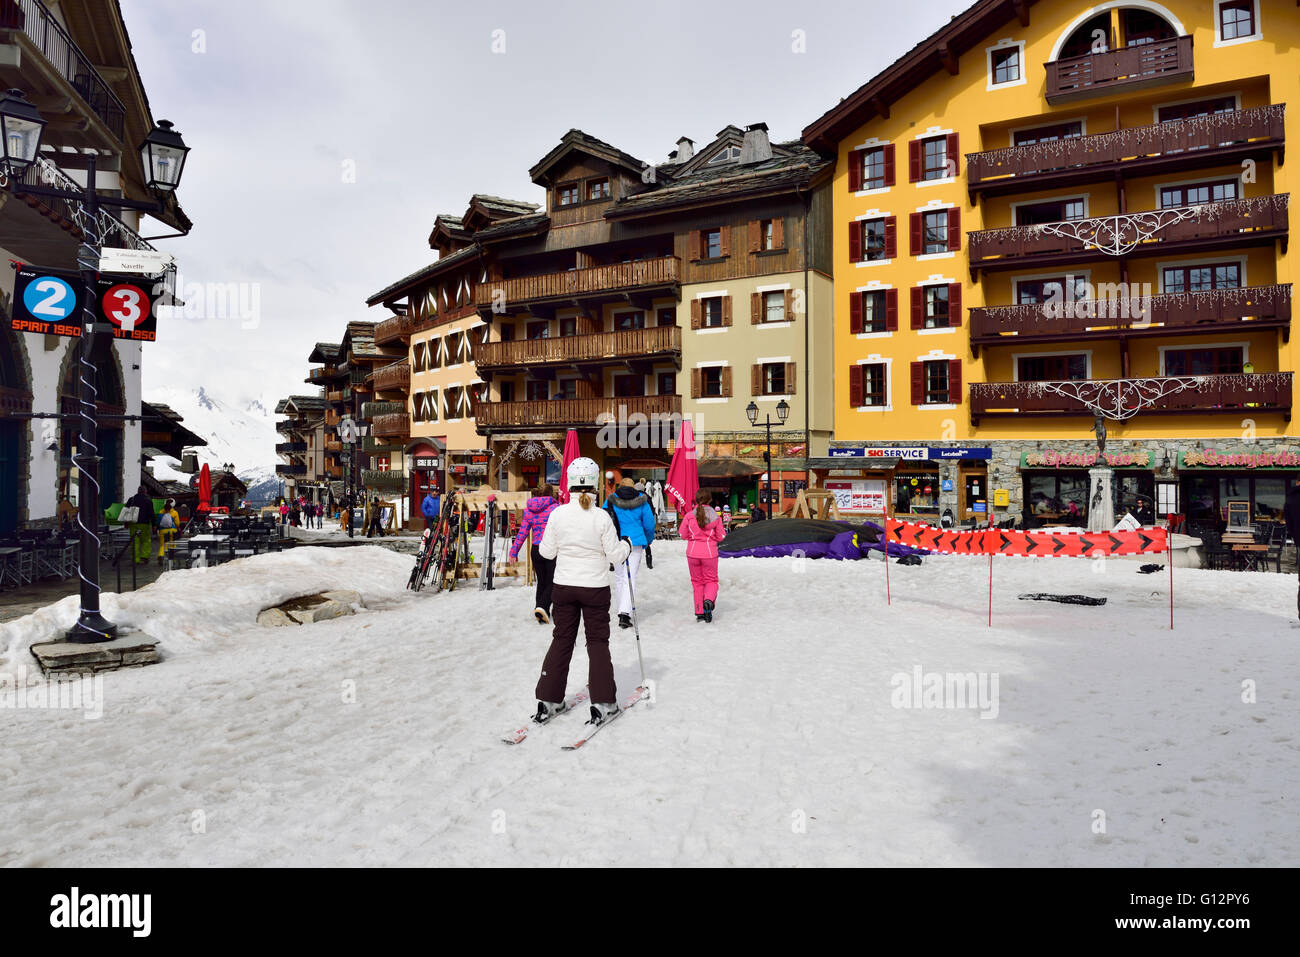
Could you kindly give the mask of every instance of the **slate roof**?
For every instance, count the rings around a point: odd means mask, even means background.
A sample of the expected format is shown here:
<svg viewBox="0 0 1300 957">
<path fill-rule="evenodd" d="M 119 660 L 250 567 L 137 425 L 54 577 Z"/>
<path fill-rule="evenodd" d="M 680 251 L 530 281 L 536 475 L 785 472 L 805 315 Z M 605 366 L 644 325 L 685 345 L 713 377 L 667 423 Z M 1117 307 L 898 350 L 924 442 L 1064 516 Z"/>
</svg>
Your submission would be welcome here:
<svg viewBox="0 0 1300 957">
<path fill-rule="evenodd" d="M 395 282 L 369 297 L 366 301 L 370 306 L 395 298 L 397 294 L 437 275 L 443 271 L 457 265 L 461 265 L 476 258 L 481 248 L 476 243 L 442 257 Z"/>
<path fill-rule="evenodd" d="M 563 156 L 574 149 L 580 149 L 639 173 L 648 164 L 608 143 L 573 127 L 561 139 L 560 143 L 530 169 L 529 174 L 531 179 L 540 185 L 546 185 L 544 178 L 547 171 Z"/>
</svg>

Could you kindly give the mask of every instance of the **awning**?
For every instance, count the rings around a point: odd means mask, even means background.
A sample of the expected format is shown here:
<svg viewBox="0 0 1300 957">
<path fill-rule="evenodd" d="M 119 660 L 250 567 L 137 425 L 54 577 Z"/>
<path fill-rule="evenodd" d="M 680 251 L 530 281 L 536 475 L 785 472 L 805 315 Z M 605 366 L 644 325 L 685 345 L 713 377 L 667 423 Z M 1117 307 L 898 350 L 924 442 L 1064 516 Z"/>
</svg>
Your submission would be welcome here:
<svg viewBox="0 0 1300 957">
<path fill-rule="evenodd" d="M 821 457 L 808 459 L 808 469 L 869 470 L 892 470 L 901 460 L 897 457 L 878 457 L 870 458 L 844 457 Z"/>
<path fill-rule="evenodd" d="M 766 467 L 762 465 L 756 465 L 734 457 L 715 457 L 700 459 L 698 465 L 698 474 L 700 478 L 747 478 L 761 474 L 766 471 Z"/>
</svg>

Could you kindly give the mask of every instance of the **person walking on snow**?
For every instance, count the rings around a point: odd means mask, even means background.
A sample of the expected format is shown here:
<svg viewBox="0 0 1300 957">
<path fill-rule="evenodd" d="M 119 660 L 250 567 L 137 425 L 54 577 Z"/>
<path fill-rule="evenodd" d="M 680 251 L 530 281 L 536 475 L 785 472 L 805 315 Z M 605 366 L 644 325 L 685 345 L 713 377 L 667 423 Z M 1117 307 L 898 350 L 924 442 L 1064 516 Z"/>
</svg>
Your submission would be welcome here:
<svg viewBox="0 0 1300 957">
<path fill-rule="evenodd" d="M 131 526 L 133 560 L 135 564 L 146 564 L 152 551 L 152 530 L 155 520 L 154 504 L 145 486 L 140 485 L 136 494 L 125 503 L 127 507 L 134 507 L 138 509 L 137 519 Z"/>
<path fill-rule="evenodd" d="M 438 521 L 440 510 L 440 499 L 431 489 L 426 495 L 421 504 L 421 511 L 424 518 L 425 526 L 425 531 L 434 528 Z"/>
<path fill-rule="evenodd" d="M 718 591 L 718 545 L 726 535 L 723 523 L 718 513 L 709 505 L 710 493 L 703 488 L 696 493 L 696 508 L 685 515 L 680 528 L 680 537 L 687 542 L 686 553 L 693 591 L 696 620 L 711 623 Z"/>
<path fill-rule="evenodd" d="M 615 492 L 607 500 L 605 506 L 613 518 L 620 537 L 627 537 L 631 542 L 632 550 L 628 560 L 631 581 L 629 586 L 634 590 L 638 573 L 645 550 L 653 540 L 655 524 L 653 511 L 645 494 L 637 491 L 631 478 L 624 478 Z M 618 602 L 619 628 L 631 628 L 632 593 L 629 589 L 628 573 L 616 574 Z"/>
<path fill-rule="evenodd" d="M 157 554 L 157 563 L 161 565 L 180 526 L 180 518 L 173 499 L 166 499 L 163 510 L 158 517 L 158 530 L 159 546 Z"/>
<path fill-rule="evenodd" d="M 541 482 L 526 505 L 522 522 L 510 549 L 509 558 L 510 563 L 517 561 L 518 555 L 525 542 L 529 543 L 532 564 L 537 576 L 534 615 L 539 624 L 546 624 L 550 622 L 555 562 L 541 556 L 539 548 L 550 516 L 559 505 L 549 484 Z"/>
<path fill-rule="evenodd" d="M 555 562 L 553 597 L 554 637 L 545 658 L 535 692 L 538 704 L 534 720 L 541 724 L 562 710 L 570 662 L 581 616 L 586 637 L 589 666 L 588 686 L 592 703 L 590 723 L 599 724 L 618 711 L 615 682 L 609 649 L 611 600 L 608 566 L 625 562 L 633 547 L 626 537 L 620 538 L 608 512 L 593 505 L 601 471 L 593 460 L 582 456 L 570 463 L 567 473 L 571 502 L 557 507 L 549 514 L 538 550 L 542 557 Z"/>
</svg>

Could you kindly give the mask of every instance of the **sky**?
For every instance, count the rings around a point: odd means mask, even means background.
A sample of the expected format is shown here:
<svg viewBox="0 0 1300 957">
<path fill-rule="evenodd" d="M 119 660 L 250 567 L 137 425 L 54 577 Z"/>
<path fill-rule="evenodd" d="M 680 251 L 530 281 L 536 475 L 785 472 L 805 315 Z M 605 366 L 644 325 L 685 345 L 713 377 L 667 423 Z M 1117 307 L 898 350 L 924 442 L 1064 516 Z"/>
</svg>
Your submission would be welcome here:
<svg viewBox="0 0 1300 957">
<path fill-rule="evenodd" d="M 797 139 L 803 128 L 967 5 L 964 0 L 788 2 L 415 2 L 411 0 L 120 0 L 154 118 L 172 120 L 192 149 L 177 196 L 195 226 L 188 237 L 154 243 L 177 257 L 185 313 L 163 322 L 144 359 L 144 388 L 192 385 L 234 404 L 304 393 L 308 354 L 315 341 L 338 341 L 348 320 L 382 321 L 389 313 L 365 306 L 366 297 L 436 258 L 426 241 L 437 213 L 462 213 L 472 193 L 486 193 L 543 204 L 544 195 L 526 173 L 571 127 L 579 128 L 649 162 L 663 161 L 683 134 L 704 145 L 724 126 L 767 122 L 776 141 Z"/>
</svg>

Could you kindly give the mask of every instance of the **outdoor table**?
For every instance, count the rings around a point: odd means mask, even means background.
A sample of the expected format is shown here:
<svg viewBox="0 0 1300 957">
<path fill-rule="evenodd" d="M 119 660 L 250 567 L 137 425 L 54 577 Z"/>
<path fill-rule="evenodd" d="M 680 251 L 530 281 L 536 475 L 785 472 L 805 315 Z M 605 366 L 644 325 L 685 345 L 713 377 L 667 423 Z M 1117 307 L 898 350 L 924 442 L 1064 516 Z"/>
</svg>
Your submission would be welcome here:
<svg viewBox="0 0 1300 957">
<path fill-rule="evenodd" d="M 202 534 L 191 537 L 188 541 L 204 544 L 217 544 L 229 540 L 230 536 L 223 534 Z"/>
<path fill-rule="evenodd" d="M 1269 546 L 1265 544 L 1235 544 L 1231 547 L 1233 552 L 1241 557 L 1244 563 L 1243 570 L 1250 571 L 1266 570 L 1266 565 L 1261 569 L 1261 563 L 1266 563 Z"/>
</svg>

